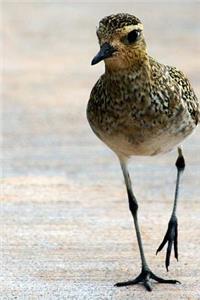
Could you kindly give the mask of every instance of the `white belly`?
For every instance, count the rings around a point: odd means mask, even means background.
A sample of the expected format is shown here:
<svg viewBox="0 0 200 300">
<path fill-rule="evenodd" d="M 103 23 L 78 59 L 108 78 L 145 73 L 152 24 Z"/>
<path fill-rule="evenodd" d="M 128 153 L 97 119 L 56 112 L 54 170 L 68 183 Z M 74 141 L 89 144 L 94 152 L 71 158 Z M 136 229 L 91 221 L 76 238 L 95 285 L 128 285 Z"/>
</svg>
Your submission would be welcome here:
<svg viewBox="0 0 200 300">
<path fill-rule="evenodd" d="M 145 156 L 150 156 L 155 155 L 159 153 L 164 153 L 169 151 L 180 144 L 186 137 L 192 133 L 193 129 L 189 130 L 185 134 L 179 133 L 181 134 L 175 134 L 173 135 L 167 132 L 161 134 L 157 136 L 139 141 L 137 142 L 129 136 L 129 137 L 119 134 L 120 135 L 110 137 L 108 136 L 101 137 L 105 144 L 113 150 L 116 154 L 121 155 L 128 157 L 136 155 Z"/>
</svg>

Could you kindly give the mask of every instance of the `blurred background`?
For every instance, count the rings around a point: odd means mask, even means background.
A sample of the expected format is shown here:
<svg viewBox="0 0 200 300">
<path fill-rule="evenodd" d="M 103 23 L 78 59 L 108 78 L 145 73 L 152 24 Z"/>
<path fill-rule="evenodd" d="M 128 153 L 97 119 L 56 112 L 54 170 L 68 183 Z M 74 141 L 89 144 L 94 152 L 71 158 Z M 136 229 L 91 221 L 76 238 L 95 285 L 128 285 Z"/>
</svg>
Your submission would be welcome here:
<svg viewBox="0 0 200 300">
<path fill-rule="evenodd" d="M 138 274 L 140 264 L 136 242 L 128 209 L 123 180 L 118 162 L 114 154 L 95 137 L 86 121 L 86 108 L 91 89 L 104 70 L 104 63 L 91 67 L 90 62 L 99 49 L 95 31 L 101 18 L 112 13 L 129 12 L 140 18 L 144 23 L 146 39 L 150 55 L 163 63 L 176 66 L 187 74 L 198 97 L 200 96 L 199 68 L 200 36 L 199 2 L 171 2 L 155 1 L 122 3 L 114 2 L 71 3 L 67 1 L 30 1 L 25 2 L 15 0 L 2 2 L 2 22 L 1 26 L 3 67 L 2 72 L 2 100 L 3 172 L 2 231 L 3 269 L 2 299 L 140 299 L 144 299 L 143 289 L 139 287 L 118 290 L 113 288 L 113 283 Z M 180 261 L 178 265 L 173 258 L 170 276 L 176 276 L 184 284 L 180 287 L 171 287 L 163 293 L 164 287 L 156 286 L 156 295 L 153 299 L 164 299 L 185 295 L 190 298 L 180 299 L 199 299 L 199 289 L 200 261 L 196 250 L 200 241 L 199 201 L 200 189 L 200 132 L 198 128 L 195 133 L 185 141 L 183 147 L 187 165 L 182 185 L 179 214 L 180 218 Z M 174 164 L 177 156 L 175 151 L 164 155 L 152 158 L 142 157 L 133 158 L 130 168 L 136 194 L 140 204 L 142 231 L 148 255 L 151 262 L 161 275 L 165 275 L 164 264 L 164 252 L 155 258 L 154 252 L 164 236 L 171 209 L 176 175 Z"/>
</svg>

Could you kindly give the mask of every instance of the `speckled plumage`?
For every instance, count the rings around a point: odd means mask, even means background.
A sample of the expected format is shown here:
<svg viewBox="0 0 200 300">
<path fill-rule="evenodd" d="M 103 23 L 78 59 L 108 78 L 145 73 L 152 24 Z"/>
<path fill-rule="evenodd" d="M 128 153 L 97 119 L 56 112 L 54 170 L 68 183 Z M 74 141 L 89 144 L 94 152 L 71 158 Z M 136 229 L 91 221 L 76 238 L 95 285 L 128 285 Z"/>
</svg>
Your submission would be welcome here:
<svg viewBox="0 0 200 300">
<path fill-rule="evenodd" d="M 142 37 L 136 45 L 132 46 L 122 44 L 123 37 L 128 33 L 122 29 L 127 26 L 140 24 L 140 20 L 133 16 L 124 14 L 120 14 L 104 18 L 100 23 L 99 41 L 101 46 L 101 39 L 105 43 L 105 38 L 114 45 L 118 49 L 118 53 L 113 57 L 105 59 L 106 67 L 105 73 L 99 79 L 92 90 L 87 109 L 87 116 L 90 124 L 93 130 L 99 138 L 105 142 L 119 157 L 121 155 L 127 157 L 134 155 L 152 155 L 170 150 L 190 134 L 197 125 L 200 119 L 200 105 L 188 80 L 182 72 L 173 67 L 167 66 L 159 63 L 148 55 L 144 38 Z"/>
<path fill-rule="evenodd" d="M 116 15 L 111 15 L 102 19 L 99 24 L 99 27 L 97 32 L 102 34 L 103 35 L 107 34 L 108 33 L 109 35 L 115 33 L 116 31 L 117 30 L 129 25 L 136 25 L 142 22 L 136 17 L 132 15 L 128 14 L 121 13 Z"/>
<path fill-rule="evenodd" d="M 142 283 L 148 291 L 152 291 L 151 279 L 161 283 L 177 284 L 179 281 L 172 279 L 163 279 L 153 273 L 149 267 L 145 256 L 138 221 L 138 203 L 132 189 L 132 185 L 127 166 L 128 158 L 133 155 L 153 155 L 171 150 L 189 135 L 195 128 L 200 120 L 200 104 L 188 80 L 182 72 L 175 68 L 161 64 L 148 55 L 141 22 L 135 17 L 128 14 L 119 14 L 106 17 L 101 20 L 97 32 L 101 51 L 92 59 L 92 65 L 104 60 L 105 64 L 105 72 L 96 83 L 92 90 L 87 108 L 87 118 L 95 134 L 116 153 L 119 159 L 126 186 L 130 211 L 133 218 L 141 261 L 141 273 L 132 280 L 117 283 L 116 287 L 127 286 Z M 185 162 L 181 148 L 178 146 L 178 157 L 176 161 L 177 176 L 173 208 L 166 233 L 163 240 L 157 250 L 156 255 L 167 244 L 165 264 L 167 271 L 170 264 L 170 257 L 173 248 L 175 257 L 178 261 L 178 225 L 176 211 L 179 191 L 180 177 L 185 167 Z"/>
</svg>

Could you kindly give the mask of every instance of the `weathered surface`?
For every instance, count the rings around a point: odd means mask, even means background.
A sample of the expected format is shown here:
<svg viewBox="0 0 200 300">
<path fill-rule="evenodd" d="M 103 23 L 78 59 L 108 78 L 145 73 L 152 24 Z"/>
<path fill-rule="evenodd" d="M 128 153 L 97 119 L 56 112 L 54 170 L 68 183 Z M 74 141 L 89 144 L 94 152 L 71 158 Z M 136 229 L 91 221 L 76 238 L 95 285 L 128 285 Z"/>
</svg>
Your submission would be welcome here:
<svg viewBox="0 0 200 300">
<path fill-rule="evenodd" d="M 139 216 L 146 253 L 153 271 L 160 275 L 178 279 L 183 284 L 174 286 L 154 284 L 154 291 L 150 295 L 140 286 L 125 288 L 113 288 L 114 283 L 137 275 L 140 267 L 139 255 L 131 217 L 129 213 L 124 185 L 117 159 L 92 133 L 86 120 L 85 110 L 90 90 L 103 69 L 103 65 L 90 68 L 90 60 L 98 50 L 95 34 L 95 26 L 101 17 L 113 12 L 126 11 L 134 13 L 144 22 L 150 53 L 164 63 L 175 65 L 187 73 L 192 82 L 198 96 L 200 95 L 198 75 L 200 65 L 199 56 L 199 4 L 116 4 L 38 4 L 18 3 L 3 4 L 3 48 L 4 52 L 3 95 L 3 180 L 1 214 L 2 261 L 1 266 L 1 299 L 111 299 L 115 300 L 164 299 L 200 299 L 200 260 L 198 251 L 200 242 L 200 142 L 200 129 L 184 143 L 184 150 L 187 166 L 183 179 L 178 212 L 179 218 L 179 263 L 172 259 L 170 270 L 167 275 L 164 266 L 165 252 L 161 253 L 156 257 L 155 252 L 164 235 L 171 209 L 176 173 L 174 165 L 176 152 L 152 158 L 133 158 L 130 168 L 136 194 L 140 205 Z"/>
</svg>

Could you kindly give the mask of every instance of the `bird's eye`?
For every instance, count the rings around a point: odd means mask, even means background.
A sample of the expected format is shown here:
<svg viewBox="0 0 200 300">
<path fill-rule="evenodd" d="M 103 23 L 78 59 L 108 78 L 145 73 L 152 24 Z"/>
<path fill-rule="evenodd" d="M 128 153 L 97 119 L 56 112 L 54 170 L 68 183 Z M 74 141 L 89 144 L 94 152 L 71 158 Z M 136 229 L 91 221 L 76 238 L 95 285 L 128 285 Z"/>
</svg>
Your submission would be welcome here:
<svg viewBox="0 0 200 300">
<path fill-rule="evenodd" d="M 138 38 L 140 34 L 140 31 L 138 30 L 132 30 L 132 31 L 128 33 L 127 38 L 128 43 L 131 44 L 135 42 Z"/>
</svg>

